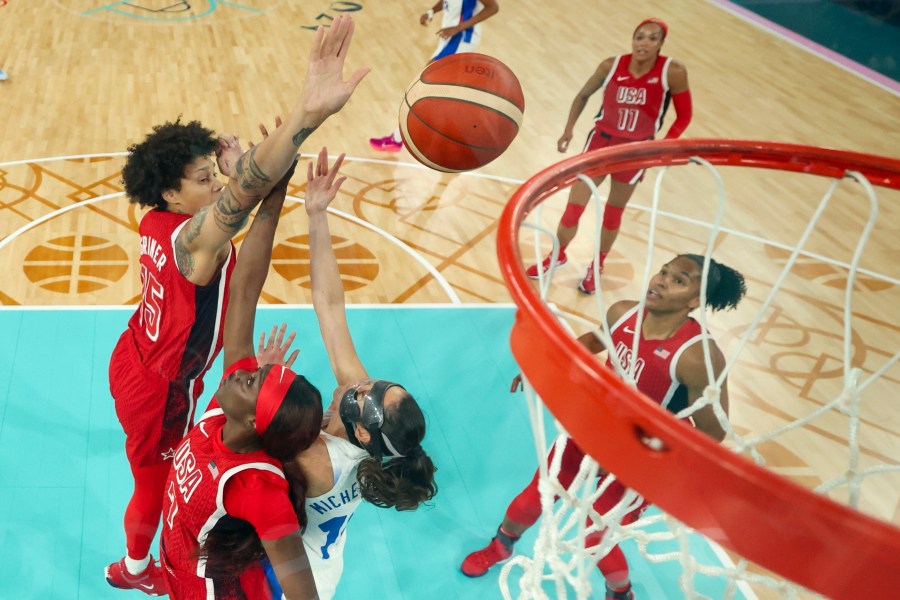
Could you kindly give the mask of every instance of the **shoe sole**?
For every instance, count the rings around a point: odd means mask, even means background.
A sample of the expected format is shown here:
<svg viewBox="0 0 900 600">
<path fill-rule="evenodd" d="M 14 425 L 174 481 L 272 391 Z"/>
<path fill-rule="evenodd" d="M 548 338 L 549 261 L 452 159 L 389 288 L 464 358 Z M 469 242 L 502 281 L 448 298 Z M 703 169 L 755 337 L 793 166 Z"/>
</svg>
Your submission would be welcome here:
<svg viewBox="0 0 900 600">
<path fill-rule="evenodd" d="M 528 275 L 526 272 L 526 276 L 530 279 L 533 280 L 537 280 L 541 277 L 538 275 Z M 565 262 L 563 263 L 558 263 L 556 267 L 557 271 L 558 270 L 564 267 L 569 263 Z"/>
<path fill-rule="evenodd" d="M 492 568 L 502 564 L 507 563 L 512 559 L 512 554 L 509 557 L 499 560 L 490 566 L 484 573 L 480 573 L 476 575 L 470 575 L 461 569 L 463 568 L 461 566 L 458 571 L 467 577 L 473 579 L 480 577 L 484 577 Z"/>
<path fill-rule="evenodd" d="M 593 295 L 595 294 L 595 290 L 593 291 L 589 291 L 584 288 L 579 284 L 578 289 L 579 292 L 586 295 Z"/>
</svg>

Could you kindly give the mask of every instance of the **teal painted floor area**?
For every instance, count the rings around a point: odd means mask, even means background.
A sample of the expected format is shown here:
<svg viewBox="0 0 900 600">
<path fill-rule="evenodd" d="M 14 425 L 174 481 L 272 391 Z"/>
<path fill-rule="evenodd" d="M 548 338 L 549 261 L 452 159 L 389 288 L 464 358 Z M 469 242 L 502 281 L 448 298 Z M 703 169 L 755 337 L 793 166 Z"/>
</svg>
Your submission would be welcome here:
<svg viewBox="0 0 900 600">
<path fill-rule="evenodd" d="M 421 403 L 429 424 L 424 446 L 438 466 L 439 493 L 430 506 L 404 513 L 362 505 L 349 526 L 345 571 L 336 598 L 441 599 L 499 599 L 498 569 L 479 579 L 467 579 L 457 569 L 465 554 L 489 541 L 512 497 L 530 480 L 538 461 L 522 394 L 510 395 L 509 384 L 517 369 L 507 346 L 513 308 L 488 306 L 457 308 L 353 308 L 348 317 L 363 361 L 373 376 L 402 382 Z M 132 488 L 121 432 L 108 391 L 107 368 L 109 355 L 130 314 L 130 310 L 0 310 L 0 553 L 0 599 L 116 599 L 144 597 L 138 592 L 111 589 L 103 579 L 103 567 L 125 552 L 121 518 Z M 285 320 L 297 332 L 301 353 L 295 367 L 329 395 L 334 383 L 311 309 L 266 308 L 259 311 L 257 331 Z M 676 564 L 651 564 L 642 559 L 632 543 L 625 545 L 639 598 L 681 598 Z M 706 544 L 697 539 L 695 553 L 704 562 L 716 560 Z M 722 582 L 709 581 L 702 588 L 709 597 L 721 597 Z M 531 531 L 519 545 L 528 553 L 535 531 Z M 602 589 L 599 575 L 594 574 L 595 589 Z"/>
</svg>

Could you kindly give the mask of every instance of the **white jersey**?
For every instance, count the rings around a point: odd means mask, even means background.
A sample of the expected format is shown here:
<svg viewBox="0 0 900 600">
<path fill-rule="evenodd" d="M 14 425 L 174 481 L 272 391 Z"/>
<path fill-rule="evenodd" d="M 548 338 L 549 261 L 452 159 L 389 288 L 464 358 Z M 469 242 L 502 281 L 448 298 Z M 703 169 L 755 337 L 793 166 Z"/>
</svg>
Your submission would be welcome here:
<svg viewBox="0 0 900 600">
<path fill-rule="evenodd" d="M 343 569 L 343 551 L 346 539 L 345 532 L 348 521 L 362 500 L 357 483 L 357 472 L 359 463 L 370 454 L 344 439 L 322 432 L 320 436 L 326 444 L 333 471 L 334 485 L 331 490 L 319 496 L 306 499 L 305 506 L 308 523 L 301 534 L 314 576 L 320 600 L 332 599 Z"/>
<path fill-rule="evenodd" d="M 482 23 L 480 23 L 447 39 L 440 39 L 438 47 L 431 59 L 435 60 L 454 54 L 466 52 L 474 52 L 480 43 Z M 455 27 L 479 13 L 484 7 L 482 3 L 477 0 L 443 0 L 441 29 Z"/>
</svg>

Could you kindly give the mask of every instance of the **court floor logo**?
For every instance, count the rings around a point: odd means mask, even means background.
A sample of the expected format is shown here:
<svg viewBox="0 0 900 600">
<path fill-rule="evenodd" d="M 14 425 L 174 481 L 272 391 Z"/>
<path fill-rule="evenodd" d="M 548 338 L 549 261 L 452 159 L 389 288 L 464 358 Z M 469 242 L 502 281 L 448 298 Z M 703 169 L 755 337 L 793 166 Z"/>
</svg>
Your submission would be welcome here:
<svg viewBox="0 0 900 600">
<path fill-rule="evenodd" d="M 139 22 L 148 24 L 181 22 L 203 20 L 212 18 L 225 19 L 241 18 L 259 15 L 281 4 L 283 0 L 185 0 L 181 1 L 169 0 L 129 0 L 125 1 L 95 0 L 56 0 L 56 4 L 77 15 L 129 22 Z"/>
</svg>

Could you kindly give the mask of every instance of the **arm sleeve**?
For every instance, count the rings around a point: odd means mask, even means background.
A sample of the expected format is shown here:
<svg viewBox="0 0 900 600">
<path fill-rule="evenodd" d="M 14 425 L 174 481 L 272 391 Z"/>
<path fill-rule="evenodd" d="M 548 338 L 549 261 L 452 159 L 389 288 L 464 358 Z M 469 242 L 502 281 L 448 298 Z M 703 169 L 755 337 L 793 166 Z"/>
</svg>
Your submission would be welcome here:
<svg viewBox="0 0 900 600">
<path fill-rule="evenodd" d="M 252 525 L 261 539 L 268 540 L 277 539 L 299 530 L 299 523 L 288 495 L 288 484 L 283 478 L 269 472 L 255 469 L 249 469 L 234 475 L 226 485 L 223 501 L 227 514 L 247 521 Z"/>
<path fill-rule="evenodd" d="M 676 113 L 676 119 L 667 132 L 664 139 L 672 139 L 680 137 L 689 124 L 692 118 L 692 102 L 689 89 L 671 96 Z"/>
</svg>

